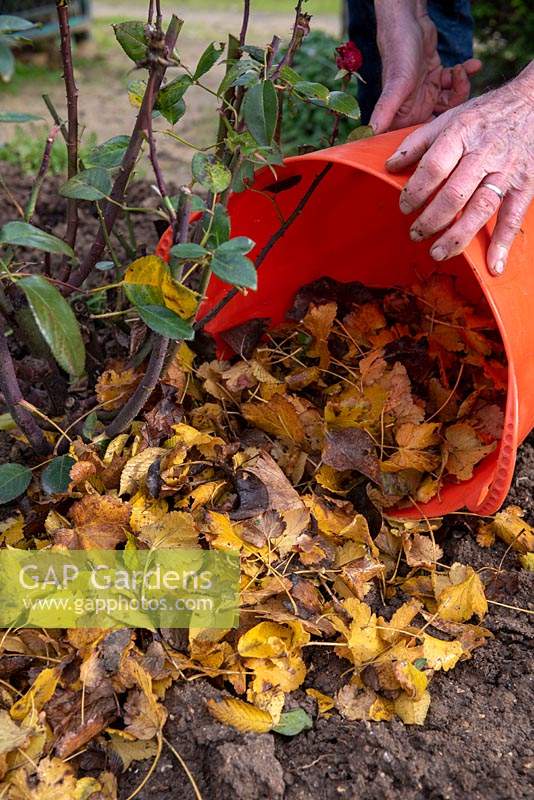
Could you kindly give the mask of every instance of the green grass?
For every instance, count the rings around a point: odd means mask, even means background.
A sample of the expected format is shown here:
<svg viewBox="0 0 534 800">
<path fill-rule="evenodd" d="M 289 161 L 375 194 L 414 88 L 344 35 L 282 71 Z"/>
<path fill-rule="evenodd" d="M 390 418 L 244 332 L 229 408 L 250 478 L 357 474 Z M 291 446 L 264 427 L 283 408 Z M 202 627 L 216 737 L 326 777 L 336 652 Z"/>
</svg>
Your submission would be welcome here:
<svg viewBox="0 0 534 800">
<path fill-rule="evenodd" d="M 242 8 L 241 0 L 183 0 L 179 5 L 179 13 L 186 18 L 188 9 L 224 10 L 236 13 Z M 292 16 L 296 0 L 252 0 L 252 12 L 287 13 Z M 312 14 L 340 14 L 342 0 L 309 0 L 304 5 L 304 10 Z M 131 13 L 133 9 L 137 12 L 147 8 L 146 0 L 114 0 L 113 7 L 118 11 L 129 10 L 131 16 L 137 16 Z M 163 0 L 161 7 L 167 11 L 175 10 L 177 6 L 175 0 Z"/>
<path fill-rule="evenodd" d="M 0 84 L 0 98 L 3 93 L 10 94 L 17 94 L 30 83 L 44 87 L 41 91 L 46 92 L 49 87 L 62 80 L 61 75 L 59 70 L 54 70 L 47 66 L 43 66 L 30 63 L 23 63 L 17 58 L 13 79 L 8 83 L 4 83 Z"/>
</svg>

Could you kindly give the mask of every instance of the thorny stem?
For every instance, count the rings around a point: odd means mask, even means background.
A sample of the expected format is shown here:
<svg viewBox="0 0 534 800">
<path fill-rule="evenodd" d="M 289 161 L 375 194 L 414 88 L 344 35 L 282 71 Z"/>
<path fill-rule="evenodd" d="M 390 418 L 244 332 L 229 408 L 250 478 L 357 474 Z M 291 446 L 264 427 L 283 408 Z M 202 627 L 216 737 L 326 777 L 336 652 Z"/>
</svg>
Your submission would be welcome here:
<svg viewBox="0 0 534 800">
<path fill-rule="evenodd" d="M 0 389 L 3 394 L 5 402 L 12 417 L 26 436 L 33 450 L 40 455 L 48 455 L 52 449 L 40 428 L 29 411 L 23 405 L 23 396 L 16 375 L 13 361 L 8 347 L 5 320 L 0 317 Z"/>
<path fill-rule="evenodd" d="M 242 25 L 239 38 L 239 45 L 242 49 L 246 42 L 247 31 L 250 17 L 250 0 L 244 0 L 243 17 L 242 21 Z"/>
<path fill-rule="evenodd" d="M 309 23 L 310 17 L 302 12 L 302 8 L 303 0 L 298 0 L 295 10 L 295 21 L 290 42 L 284 55 L 276 67 L 271 78 L 273 81 L 277 79 L 281 71 L 284 66 L 291 66 L 295 55 L 301 44 L 303 39 L 309 31 Z"/>
<path fill-rule="evenodd" d="M 149 156 L 161 198 L 171 223 L 173 225 L 176 219 L 176 214 L 170 200 L 165 180 L 159 163 L 152 123 L 152 113 L 147 113 L 145 122 L 146 124 L 145 130 L 149 148 Z M 152 109 L 155 101 L 155 97 L 152 93 L 148 99 L 147 104 L 148 108 Z M 150 84 L 150 92 L 154 93 L 154 84 Z M 147 87 L 147 92 L 149 91 L 149 87 Z"/>
<path fill-rule="evenodd" d="M 155 98 L 160 87 L 167 67 L 166 63 L 158 62 L 151 72 L 143 99 L 130 140 L 110 195 L 103 212 L 105 227 L 110 234 L 120 211 L 120 205 L 124 199 L 124 194 L 132 171 L 138 158 L 145 135 L 147 117 L 152 113 L 152 108 L 149 104 L 151 98 Z M 88 253 L 79 266 L 73 269 L 68 283 L 78 288 L 87 277 L 101 257 L 105 248 L 105 239 L 101 225 L 96 237 Z M 169 25 L 165 39 L 165 49 L 168 55 L 173 52 L 183 21 L 173 16 Z"/>
<path fill-rule="evenodd" d="M 60 33 L 60 42 L 67 101 L 67 117 L 68 121 L 67 136 L 67 149 L 68 159 L 67 172 L 69 180 L 77 174 L 78 168 L 78 91 L 75 80 L 73 67 L 68 2 L 67 0 L 56 0 L 58 18 Z M 72 249 L 75 245 L 78 225 L 78 201 L 74 198 L 67 198 L 67 224 L 65 236 L 65 241 Z"/>
<path fill-rule="evenodd" d="M 168 355 L 175 352 L 177 344 L 176 342 L 169 349 L 170 339 L 156 334 L 152 338 L 152 346 L 150 358 L 145 375 L 132 396 L 119 413 L 106 428 L 106 434 L 110 436 L 117 435 L 126 429 L 140 412 L 152 394 L 168 361 Z M 191 193 L 183 188 L 178 218 L 178 239 L 183 243 L 188 241 L 189 222 L 191 203 Z"/>
<path fill-rule="evenodd" d="M 330 162 L 316 175 L 309 187 L 291 213 L 279 228 L 262 248 L 255 261 L 257 271 L 265 259 L 274 246 L 285 234 L 288 229 L 302 212 L 307 203 L 321 182 L 333 166 Z M 238 289 L 233 288 L 204 316 L 195 325 L 195 330 L 203 330 L 238 293 Z"/>
<path fill-rule="evenodd" d="M 106 436 L 113 437 L 125 430 L 140 412 L 151 395 L 155 388 L 162 372 L 169 343 L 169 339 L 158 334 L 153 341 L 152 350 L 146 372 L 134 393 L 110 424 L 105 428 Z"/>
<path fill-rule="evenodd" d="M 68 132 L 67 127 L 60 117 L 55 107 L 48 94 L 43 94 L 42 98 L 55 124 L 59 126 L 63 137 L 67 144 L 68 138 Z"/>
<path fill-rule="evenodd" d="M 26 222 L 31 223 L 33 215 L 35 211 L 36 203 L 46 174 L 48 169 L 53 145 L 56 138 L 59 132 L 60 126 L 56 124 L 51 130 L 46 141 L 41 163 L 26 207 L 24 217 Z"/>
</svg>

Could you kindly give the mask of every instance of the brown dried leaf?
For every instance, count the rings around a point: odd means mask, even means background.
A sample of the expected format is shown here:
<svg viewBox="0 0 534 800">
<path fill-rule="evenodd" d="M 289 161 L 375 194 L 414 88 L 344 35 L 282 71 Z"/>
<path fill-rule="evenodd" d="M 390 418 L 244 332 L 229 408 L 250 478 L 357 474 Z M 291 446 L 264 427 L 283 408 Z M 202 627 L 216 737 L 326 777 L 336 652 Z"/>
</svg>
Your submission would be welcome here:
<svg viewBox="0 0 534 800">
<path fill-rule="evenodd" d="M 325 444 L 321 458 L 324 463 L 340 471 L 351 470 L 356 470 L 360 472 L 376 484 L 381 485 L 381 478 L 379 462 L 374 443 L 369 434 L 361 428 L 345 428 L 327 431 Z"/>
</svg>

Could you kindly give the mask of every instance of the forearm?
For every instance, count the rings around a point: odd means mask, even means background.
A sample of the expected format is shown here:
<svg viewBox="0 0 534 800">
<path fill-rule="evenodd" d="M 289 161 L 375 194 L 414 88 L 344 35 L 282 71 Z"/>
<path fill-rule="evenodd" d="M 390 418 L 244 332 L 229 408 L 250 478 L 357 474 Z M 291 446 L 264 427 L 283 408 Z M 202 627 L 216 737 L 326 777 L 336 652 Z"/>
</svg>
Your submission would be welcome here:
<svg viewBox="0 0 534 800">
<path fill-rule="evenodd" d="M 408 16 L 414 17 L 422 13 L 426 13 L 427 7 L 427 0 L 375 0 L 374 4 L 378 28 L 385 23 L 389 22 L 394 24 L 398 19 Z"/>
</svg>

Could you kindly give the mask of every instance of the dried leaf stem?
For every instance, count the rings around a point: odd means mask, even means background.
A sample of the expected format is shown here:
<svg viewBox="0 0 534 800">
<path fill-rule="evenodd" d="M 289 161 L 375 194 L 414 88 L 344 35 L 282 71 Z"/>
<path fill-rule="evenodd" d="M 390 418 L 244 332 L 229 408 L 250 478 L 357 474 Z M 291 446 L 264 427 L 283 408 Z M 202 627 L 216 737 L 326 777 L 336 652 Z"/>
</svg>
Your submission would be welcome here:
<svg viewBox="0 0 534 800">
<path fill-rule="evenodd" d="M 60 34 L 60 44 L 67 101 L 67 174 L 69 180 L 77 174 L 78 170 L 78 90 L 75 80 L 72 56 L 72 39 L 69 21 L 69 10 L 67 0 L 56 0 L 57 11 Z M 65 241 L 70 247 L 74 248 L 76 240 L 78 224 L 78 201 L 74 198 L 67 198 L 67 224 L 65 236 Z"/>
<path fill-rule="evenodd" d="M 285 234 L 289 228 L 302 212 L 310 198 L 333 166 L 330 162 L 317 174 L 297 205 L 281 226 L 273 235 L 264 246 L 258 255 L 255 262 L 256 268 L 258 270 L 274 246 Z M 237 289 L 233 288 L 204 316 L 195 325 L 195 330 L 203 330 L 238 293 Z"/>
<path fill-rule="evenodd" d="M 151 105 L 157 95 L 167 68 L 167 64 L 159 60 L 151 71 L 143 99 L 129 143 L 109 198 L 104 208 L 103 214 L 106 231 L 110 234 L 117 219 L 129 180 L 142 146 L 147 128 L 147 120 L 153 109 Z M 102 224 L 88 253 L 79 266 L 73 269 L 68 282 L 75 287 L 79 287 L 87 277 L 103 254 L 105 247 L 105 237 Z M 173 15 L 165 37 L 165 50 L 168 55 L 173 52 L 183 21 Z"/>
</svg>

